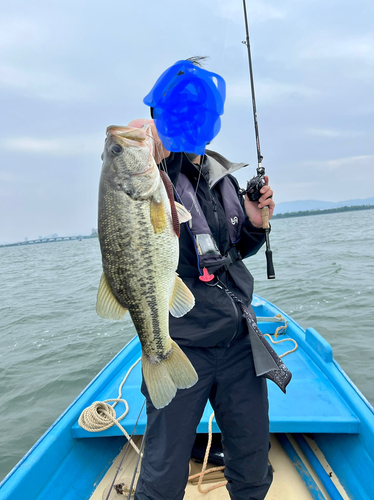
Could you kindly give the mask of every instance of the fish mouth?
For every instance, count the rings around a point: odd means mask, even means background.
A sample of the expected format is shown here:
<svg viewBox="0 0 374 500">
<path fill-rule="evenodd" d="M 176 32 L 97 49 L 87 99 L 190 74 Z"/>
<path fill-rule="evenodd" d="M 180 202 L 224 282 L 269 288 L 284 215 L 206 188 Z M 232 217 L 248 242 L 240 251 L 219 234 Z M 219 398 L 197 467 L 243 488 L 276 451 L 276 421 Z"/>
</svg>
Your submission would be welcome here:
<svg viewBox="0 0 374 500">
<path fill-rule="evenodd" d="M 107 136 L 111 136 L 118 137 L 127 142 L 143 143 L 146 140 L 147 136 L 144 130 L 137 128 L 125 126 L 117 126 L 114 125 L 107 127 L 106 132 Z"/>
<path fill-rule="evenodd" d="M 142 148 L 147 147 L 150 151 L 153 157 L 154 153 L 154 146 L 151 133 L 149 130 L 149 126 L 141 128 L 132 127 L 128 126 L 122 126 L 112 125 L 106 128 L 106 141 L 111 140 L 116 142 L 120 144 L 125 147 Z"/>
</svg>

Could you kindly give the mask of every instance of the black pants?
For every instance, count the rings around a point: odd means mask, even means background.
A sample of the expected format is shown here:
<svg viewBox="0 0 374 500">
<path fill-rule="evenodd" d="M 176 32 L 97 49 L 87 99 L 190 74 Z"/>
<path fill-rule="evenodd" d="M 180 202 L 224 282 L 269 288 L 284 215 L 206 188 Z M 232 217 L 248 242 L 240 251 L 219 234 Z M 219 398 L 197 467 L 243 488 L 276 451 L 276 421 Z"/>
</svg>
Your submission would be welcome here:
<svg viewBox="0 0 374 500">
<path fill-rule="evenodd" d="M 266 380 L 255 376 L 249 338 L 247 334 L 228 348 L 221 347 L 205 348 L 181 346 L 198 373 L 199 380 L 191 389 L 178 390 L 176 396 L 169 405 L 157 411 L 150 401 L 144 382 L 141 390 L 147 398 L 147 411 L 148 419 L 144 454 L 141 471 L 134 500 L 182 500 L 188 477 L 189 461 L 196 434 L 196 429 L 202 416 L 208 398 L 215 412 L 215 417 L 222 434 L 222 443 L 225 460 L 225 476 L 228 481 L 227 488 L 232 500 L 264 500 L 272 480 L 271 468 L 268 464 L 269 434 L 268 405 Z"/>
</svg>

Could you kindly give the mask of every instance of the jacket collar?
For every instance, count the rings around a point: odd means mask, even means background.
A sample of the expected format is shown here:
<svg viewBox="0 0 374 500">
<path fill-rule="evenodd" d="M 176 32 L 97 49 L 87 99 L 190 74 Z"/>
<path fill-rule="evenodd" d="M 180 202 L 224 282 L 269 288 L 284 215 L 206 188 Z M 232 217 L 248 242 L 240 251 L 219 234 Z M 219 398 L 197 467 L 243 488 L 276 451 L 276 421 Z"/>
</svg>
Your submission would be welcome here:
<svg viewBox="0 0 374 500">
<path fill-rule="evenodd" d="M 217 152 L 210 150 L 206 150 L 205 156 L 203 161 L 203 165 L 206 165 L 209 175 L 209 188 L 211 188 L 227 175 L 231 174 L 236 171 L 249 165 L 245 163 L 233 163 Z M 191 162 L 183 152 L 182 154 L 182 165 L 181 172 L 185 174 L 192 182 L 192 178 L 196 176 L 200 167 Z"/>
<path fill-rule="evenodd" d="M 206 155 L 209 161 L 209 187 L 211 188 L 224 177 L 244 167 L 249 165 L 245 163 L 234 163 L 229 161 L 225 157 L 214 151 L 210 150 L 206 150 Z"/>
</svg>

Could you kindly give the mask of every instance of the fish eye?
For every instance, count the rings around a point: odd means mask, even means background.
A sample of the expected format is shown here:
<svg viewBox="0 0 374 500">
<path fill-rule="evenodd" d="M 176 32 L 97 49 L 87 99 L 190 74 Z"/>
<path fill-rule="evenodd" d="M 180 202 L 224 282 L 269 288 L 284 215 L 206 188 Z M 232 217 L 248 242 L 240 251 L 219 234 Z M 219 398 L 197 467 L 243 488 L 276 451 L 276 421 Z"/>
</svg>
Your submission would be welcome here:
<svg viewBox="0 0 374 500">
<path fill-rule="evenodd" d="M 117 155 L 121 153 L 122 151 L 122 147 L 120 145 L 116 144 L 112 146 L 111 151 L 113 153 Z"/>
</svg>

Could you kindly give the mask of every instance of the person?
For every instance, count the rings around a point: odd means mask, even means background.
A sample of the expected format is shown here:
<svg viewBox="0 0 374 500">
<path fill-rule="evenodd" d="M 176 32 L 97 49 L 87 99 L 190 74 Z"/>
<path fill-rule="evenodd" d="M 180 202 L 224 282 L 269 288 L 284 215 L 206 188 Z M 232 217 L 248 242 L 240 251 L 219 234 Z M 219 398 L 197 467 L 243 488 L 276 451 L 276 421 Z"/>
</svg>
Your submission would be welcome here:
<svg viewBox="0 0 374 500">
<path fill-rule="evenodd" d="M 265 378 L 256 376 L 247 322 L 232 295 L 241 300 L 255 317 L 251 304 L 253 289 L 253 279 L 242 260 L 257 253 L 266 240 L 262 226 L 261 209 L 268 205 L 270 219 L 274 210 L 273 192 L 266 175 L 260 198 L 256 203 L 239 194 L 239 185 L 232 172 L 245 165 L 232 163 L 218 153 L 208 150 L 202 155 L 166 151 L 159 139 L 154 123 L 150 122 L 153 136 L 157 145 L 154 155 L 157 164 L 167 172 L 175 188 L 177 200 L 184 202 L 187 209 L 196 212 L 191 224 L 181 224 L 179 265 L 176 271 L 195 296 L 195 307 L 181 319 L 170 316 L 170 335 L 178 344 L 194 366 L 199 378 L 197 383 L 191 388 L 177 391 L 175 398 L 164 408 L 156 409 L 151 402 L 144 381 L 141 388 L 147 402 L 147 422 L 144 455 L 134 500 L 182 500 L 188 479 L 189 462 L 198 426 L 208 399 L 215 413 L 215 419 L 221 431 L 227 487 L 231 500 L 264 500 L 272 481 L 272 469 L 268 462 L 269 428 L 267 387 Z M 209 236 L 199 241 L 192 227 L 207 223 Z M 202 267 L 212 259 L 217 258 L 214 266 Z M 229 217 L 228 210 L 236 210 L 239 216 Z M 232 225 L 239 232 L 233 238 Z M 139 126 L 138 119 L 129 125 Z M 209 250 L 204 257 L 204 244 Z"/>
</svg>

